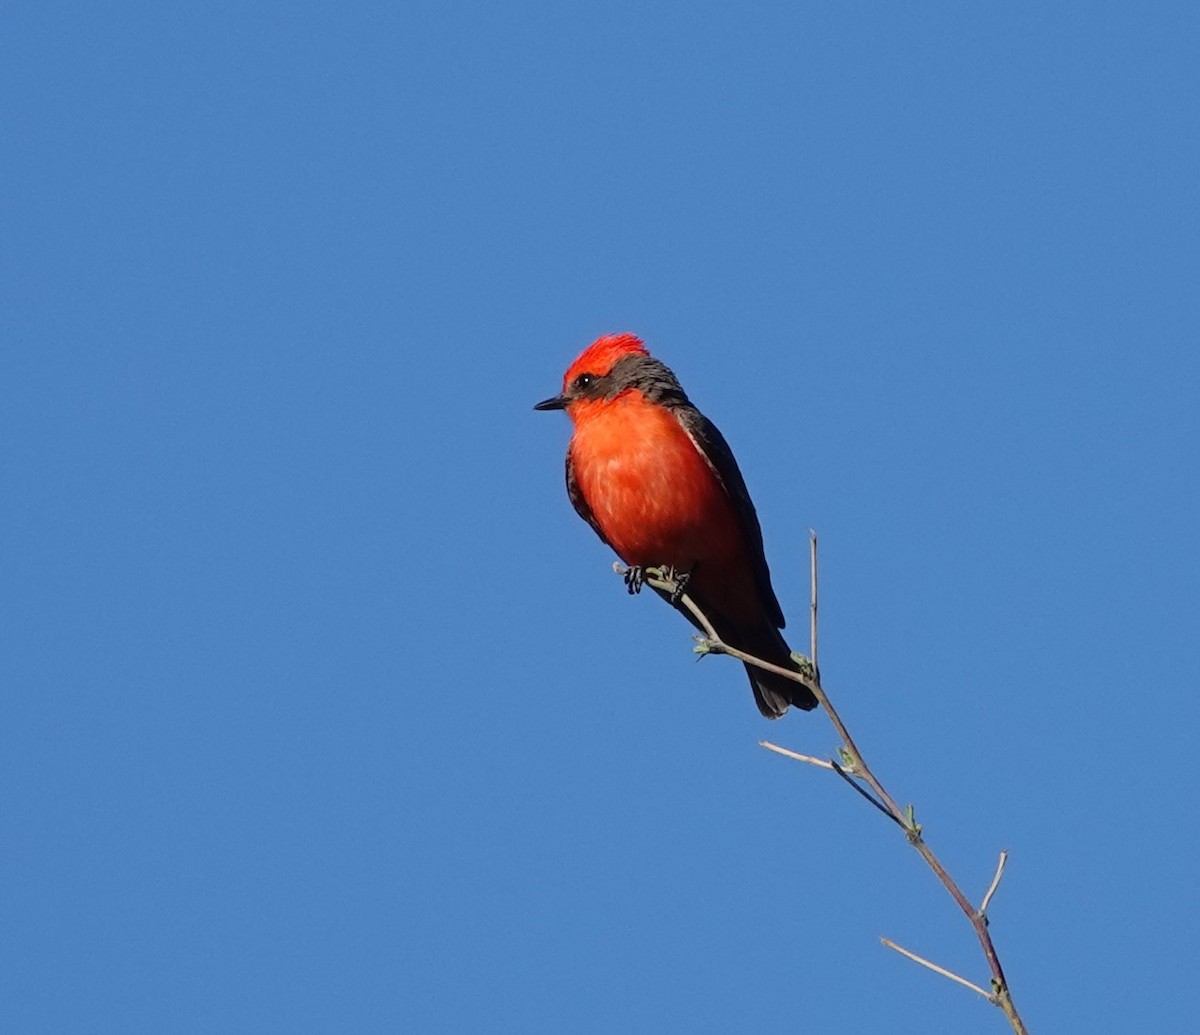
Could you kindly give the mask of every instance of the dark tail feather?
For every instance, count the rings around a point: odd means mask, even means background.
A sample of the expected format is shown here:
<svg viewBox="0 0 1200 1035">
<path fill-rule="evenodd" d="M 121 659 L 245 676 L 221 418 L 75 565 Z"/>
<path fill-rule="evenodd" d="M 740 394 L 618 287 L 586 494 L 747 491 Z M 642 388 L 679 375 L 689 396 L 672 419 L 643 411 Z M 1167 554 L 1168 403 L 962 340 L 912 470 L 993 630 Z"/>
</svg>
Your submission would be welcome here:
<svg viewBox="0 0 1200 1035">
<path fill-rule="evenodd" d="M 807 687 L 784 676 L 747 664 L 746 669 L 759 710 L 768 719 L 782 718 L 789 705 L 806 711 L 816 709 L 818 700 Z M 749 633 L 740 631 L 728 641 L 755 657 L 780 667 L 799 671 L 797 664 L 792 659 L 790 649 L 779 630 L 769 625 Z"/>
<path fill-rule="evenodd" d="M 818 701 L 808 688 L 781 675 L 746 664 L 746 668 L 757 706 L 762 714 L 769 719 L 775 719 L 783 717 L 789 705 L 808 711 L 817 707 Z M 777 664 L 785 664 L 774 659 L 765 659 Z M 794 667 L 789 658 L 786 667 Z"/>
</svg>

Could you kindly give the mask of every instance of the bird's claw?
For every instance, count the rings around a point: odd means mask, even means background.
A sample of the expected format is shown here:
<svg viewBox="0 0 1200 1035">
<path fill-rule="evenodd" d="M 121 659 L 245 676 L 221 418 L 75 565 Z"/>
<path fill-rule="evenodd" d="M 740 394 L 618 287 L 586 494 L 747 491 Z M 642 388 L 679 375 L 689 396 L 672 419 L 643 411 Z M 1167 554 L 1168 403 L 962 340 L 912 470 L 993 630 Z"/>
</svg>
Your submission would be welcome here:
<svg viewBox="0 0 1200 1035">
<path fill-rule="evenodd" d="M 633 565 L 622 569 L 618 566 L 613 566 L 621 573 L 629 594 L 634 595 L 640 592 L 648 577 L 672 586 L 668 600 L 675 606 L 686 591 L 691 577 L 691 572 L 681 572 L 669 567 L 647 567 L 640 565 Z"/>
<path fill-rule="evenodd" d="M 665 568 L 664 573 L 664 580 L 672 583 L 674 587 L 671 592 L 669 600 L 672 605 L 677 605 L 684 594 L 691 579 L 691 573 L 686 571 L 677 571 L 673 568 Z"/>
</svg>

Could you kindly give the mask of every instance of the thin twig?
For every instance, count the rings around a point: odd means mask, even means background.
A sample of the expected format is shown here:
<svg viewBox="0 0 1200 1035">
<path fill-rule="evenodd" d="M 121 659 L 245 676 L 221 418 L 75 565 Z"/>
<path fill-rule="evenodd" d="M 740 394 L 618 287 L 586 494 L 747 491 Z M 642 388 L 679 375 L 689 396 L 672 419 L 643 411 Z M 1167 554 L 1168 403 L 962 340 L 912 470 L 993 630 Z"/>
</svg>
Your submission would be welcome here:
<svg viewBox="0 0 1200 1035">
<path fill-rule="evenodd" d="M 818 644 L 818 555 L 817 536 L 815 530 L 809 528 L 810 544 L 810 656 L 815 678 L 819 683 Z"/>
<path fill-rule="evenodd" d="M 905 822 L 893 814 L 884 804 L 879 801 L 868 791 L 855 782 L 854 777 L 839 765 L 831 760 L 830 765 L 834 772 L 846 782 L 854 790 L 861 795 L 872 805 L 890 819 L 905 827 Z"/>
<path fill-rule="evenodd" d="M 987 911 L 992 898 L 997 890 L 1004 872 L 1009 854 L 1007 850 L 1002 850 L 999 855 L 998 865 L 995 874 L 978 910 L 980 916 L 986 921 Z"/>
<path fill-rule="evenodd" d="M 902 947 L 886 938 L 880 938 L 881 942 L 886 946 L 915 962 L 978 993 L 990 1002 L 995 1002 L 995 997 L 974 983 Z"/>
<path fill-rule="evenodd" d="M 789 758 L 832 771 L 851 784 L 854 790 L 861 794 L 874 806 L 881 811 L 890 819 L 895 821 L 895 817 L 878 801 L 854 782 L 856 774 L 849 772 L 835 762 L 806 755 L 789 750 L 767 741 L 760 741 L 759 746 Z"/>
<path fill-rule="evenodd" d="M 759 746 L 789 758 L 830 770 L 834 769 L 833 762 L 791 751 L 768 741 L 760 741 Z"/>
</svg>

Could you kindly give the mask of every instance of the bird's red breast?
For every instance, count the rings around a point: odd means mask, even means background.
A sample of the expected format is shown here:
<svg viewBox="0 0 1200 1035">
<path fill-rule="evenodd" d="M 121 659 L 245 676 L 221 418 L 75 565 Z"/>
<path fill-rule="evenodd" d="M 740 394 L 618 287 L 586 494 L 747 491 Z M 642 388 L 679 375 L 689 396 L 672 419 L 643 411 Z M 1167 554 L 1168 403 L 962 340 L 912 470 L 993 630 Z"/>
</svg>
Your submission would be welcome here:
<svg viewBox="0 0 1200 1035">
<path fill-rule="evenodd" d="M 668 565 L 694 574 L 697 589 L 720 581 L 727 606 L 740 604 L 743 599 L 758 609 L 742 532 L 730 498 L 710 465 L 670 409 L 650 402 L 634 389 L 611 400 L 584 401 L 571 408 L 576 429 L 569 449 L 577 482 L 608 542 L 625 562 L 632 565 Z"/>
<path fill-rule="evenodd" d="M 620 556 L 629 564 L 672 564 L 681 570 L 690 570 L 698 559 L 711 555 L 718 544 L 738 541 L 738 532 L 732 508 L 716 476 L 671 411 L 646 401 L 638 391 L 628 391 L 613 400 L 580 404 L 573 414 L 576 429 L 570 447 L 578 483 L 604 533 Z"/>
</svg>

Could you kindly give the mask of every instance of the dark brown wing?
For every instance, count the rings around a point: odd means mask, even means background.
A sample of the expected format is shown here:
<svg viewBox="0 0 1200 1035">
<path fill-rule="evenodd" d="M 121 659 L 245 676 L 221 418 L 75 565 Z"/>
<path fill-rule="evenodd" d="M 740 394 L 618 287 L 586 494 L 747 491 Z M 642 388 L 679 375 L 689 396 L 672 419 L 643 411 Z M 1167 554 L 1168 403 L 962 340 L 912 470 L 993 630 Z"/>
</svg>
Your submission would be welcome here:
<svg viewBox="0 0 1200 1035">
<path fill-rule="evenodd" d="M 610 543 L 596 519 L 579 486 L 574 474 L 572 455 L 568 449 L 565 464 L 566 488 L 571 503 L 578 515 L 590 525 L 604 542 L 611 547 Z"/>
<path fill-rule="evenodd" d="M 785 625 L 785 619 L 772 587 L 764 550 L 763 538 L 756 511 L 735 458 L 725 439 L 715 425 L 689 403 L 672 407 L 672 411 L 693 443 L 715 472 L 732 502 L 742 528 L 753 565 L 755 580 L 769 615 L 776 627 L 782 629 Z M 576 509 L 583 513 L 577 503 Z"/>
</svg>

